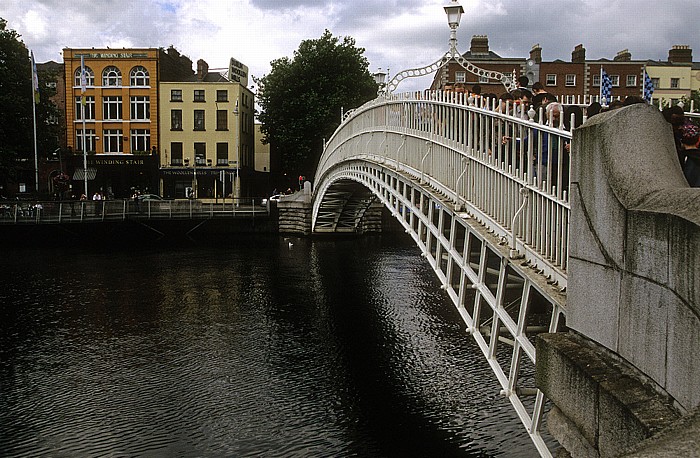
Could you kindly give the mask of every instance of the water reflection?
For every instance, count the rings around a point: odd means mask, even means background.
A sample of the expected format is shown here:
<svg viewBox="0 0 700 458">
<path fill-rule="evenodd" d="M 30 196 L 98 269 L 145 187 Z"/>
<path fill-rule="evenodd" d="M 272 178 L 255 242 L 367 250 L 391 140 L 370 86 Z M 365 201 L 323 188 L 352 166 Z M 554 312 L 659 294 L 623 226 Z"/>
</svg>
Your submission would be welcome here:
<svg viewBox="0 0 700 458">
<path fill-rule="evenodd" d="M 498 387 L 479 351 L 465 334 L 461 321 L 412 243 L 386 236 L 347 240 L 294 239 L 292 249 L 284 238 L 253 237 L 223 246 L 141 247 L 126 251 L 67 249 L 12 250 L 1 262 L 5 274 L 0 282 L 0 447 L 7 456 L 339 456 L 535 456 L 535 451 L 507 402 L 498 397 Z"/>
</svg>

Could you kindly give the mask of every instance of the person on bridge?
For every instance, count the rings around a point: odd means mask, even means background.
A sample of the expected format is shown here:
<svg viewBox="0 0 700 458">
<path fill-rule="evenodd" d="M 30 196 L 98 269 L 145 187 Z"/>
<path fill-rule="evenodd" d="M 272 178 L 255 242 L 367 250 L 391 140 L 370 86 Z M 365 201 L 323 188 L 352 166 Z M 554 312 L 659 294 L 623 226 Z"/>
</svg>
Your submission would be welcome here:
<svg viewBox="0 0 700 458">
<path fill-rule="evenodd" d="M 681 145 L 683 149 L 684 159 L 683 172 L 688 182 L 691 187 L 700 187 L 700 128 L 691 123 L 686 123 L 681 128 Z"/>
</svg>

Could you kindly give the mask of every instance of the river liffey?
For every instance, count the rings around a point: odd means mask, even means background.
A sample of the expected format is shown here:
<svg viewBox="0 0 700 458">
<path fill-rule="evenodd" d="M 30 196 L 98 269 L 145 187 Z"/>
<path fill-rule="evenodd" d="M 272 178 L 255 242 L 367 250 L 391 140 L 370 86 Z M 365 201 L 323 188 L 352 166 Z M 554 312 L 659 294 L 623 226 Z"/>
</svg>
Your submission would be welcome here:
<svg viewBox="0 0 700 458">
<path fill-rule="evenodd" d="M 401 234 L 348 239 L 316 239 L 251 236 L 219 245 L 143 246 L 116 249 L 82 248 L 5 248 L 0 264 L 0 456 L 285 457 L 444 457 L 526 457 L 538 455 L 509 403 L 499 395 L 499 385 L 429 266 L 411 240 Z"/>
</svg>

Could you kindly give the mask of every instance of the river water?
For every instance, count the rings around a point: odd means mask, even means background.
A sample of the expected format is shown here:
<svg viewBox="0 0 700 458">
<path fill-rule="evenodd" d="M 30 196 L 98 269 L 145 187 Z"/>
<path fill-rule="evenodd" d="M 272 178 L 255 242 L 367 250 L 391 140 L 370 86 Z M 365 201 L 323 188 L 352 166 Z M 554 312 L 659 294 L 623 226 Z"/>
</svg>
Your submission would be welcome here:
<svg viewBox="0 0 700 458">
<path fill-rule="evenodd" d="M 412 241 L 401 234 L 348 239 L 315 239 L 250 236 L 231 242 L 178 246 L 136 246 L 115 248 L 5 248 L 0 264 L 0 456 L 178 456 L 343 457 L 536 456 L 535 450 L 509 403 L 498 395 L 499 385 L 431 270 Z"/>
</svg>

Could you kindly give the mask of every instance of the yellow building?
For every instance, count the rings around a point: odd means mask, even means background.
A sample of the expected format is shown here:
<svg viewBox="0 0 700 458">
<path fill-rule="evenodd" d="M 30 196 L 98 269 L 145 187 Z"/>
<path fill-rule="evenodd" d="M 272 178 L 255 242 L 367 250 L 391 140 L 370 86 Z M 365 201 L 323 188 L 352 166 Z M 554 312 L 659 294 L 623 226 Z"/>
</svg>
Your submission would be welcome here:
<svg viewBox="0 0 700 458">
<path fill-rule="evenodd" d="M 249 184 L 254 170 L 254 97 L 251 91 L 237 82 L 231 82 L 223 74 L 208 71 L 208 65 L 200 59 L 197 64 L 197 72 L 190 81 L 161 82 L 159 99 L 160 111 L 160 160 L 161 169 L 160 192 L 164 197 L 179 198 L 191 197 L 198 198 L 245 197 L 251 195 Z"/>
<path fill-rule="evenodd" d="M 696 85 L 692 59 L 692 49 L 686 45 L 675 45 L 669 50 L 668 61 L 647 61 L 646 70 L 654 85 L 653 99 L 655 103 L 659 103 L 663 106 L 676 105 L 683 98 L 689 99 L 692 91 Z"/>
<path fill-rule="evenodd" d="M 259 172 L 270 173 L 270 145 L 262 142 L 263 135 L 261 131 L 261 124 L 256 123 L 254 127 L 255 129 L 255 171 Z"/>
<path fill-rule="evenodd" d="M 134 189 L 153 192 L 158 184 L 158 107 L 157 103 L 159 50 L 154 48 L 124 49 L 79 49 L 65 48 L 63 52 L 66 88 L 66 126 L 67 146 L 76 154 L 70 158 L 73 171 L 74 189 L 83 189 L 82 182 L 86 173 L 89 181 L 88 193 L 101 192 L 110 197 L 129 197 Z M 83 166 L 83 149 L 87 152 L 87 171 Z M 85 75 L 81 82 L 81 57 L 84 61 Z"/>
</svg>

